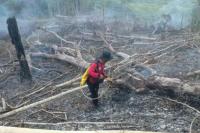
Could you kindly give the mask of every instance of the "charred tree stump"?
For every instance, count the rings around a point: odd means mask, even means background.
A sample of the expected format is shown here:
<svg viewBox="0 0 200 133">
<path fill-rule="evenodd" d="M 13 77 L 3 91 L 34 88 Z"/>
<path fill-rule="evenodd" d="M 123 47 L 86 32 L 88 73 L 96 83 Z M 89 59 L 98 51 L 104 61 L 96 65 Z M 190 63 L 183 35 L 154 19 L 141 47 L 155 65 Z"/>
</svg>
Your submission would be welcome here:
<svg viewBox="0 0 200 133">
<path fill-rule="evenodd" d="M 20 66 L 20 77 L 21 81 L 26 80 L 32 81 L 30 80 L 32 80 L 32 76 L 29 68 L 28 63 L 26 59 L 26 58 L 23 46 L 21 39 L 21 38 L 18 28 L 17 22 L 15 17 L 11 17 L 13 18 L 8 18 L 7 21 L 9 34 L 11 38 L 12 43 L 15 47 Z"/>
</svg>

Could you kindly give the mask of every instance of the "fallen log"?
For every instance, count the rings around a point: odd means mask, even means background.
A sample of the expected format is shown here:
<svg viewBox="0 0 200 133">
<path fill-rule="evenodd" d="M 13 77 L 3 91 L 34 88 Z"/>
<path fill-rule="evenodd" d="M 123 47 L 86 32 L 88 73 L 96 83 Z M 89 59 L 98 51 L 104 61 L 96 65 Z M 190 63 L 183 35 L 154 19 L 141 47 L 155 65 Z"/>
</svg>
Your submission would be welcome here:
<svg viewBox="0 0 200 133">
<path fill-rule="evenodd" d="M 63 38 L 56 33 L 57 32 L 50 31 L 47 29 L 40 27 L 39 28 L 39 29 L 45 32 L 51 33 L 52 34 L 57 38 L 66 43 L 69 44 L 75 45 L 77 43 L 70 41 L 68 41 Z"/>
<path fill-rule="evenodd" d="M 19 105 L 15 107 L 10 105 L 6 102 L 4 98 L 0 98 L 2 99 L 2 107 L 0 107 L 0 113 L 4 113 L 10 111 L 11 111 L 20 107 L 24 105 L 25 103 L 26 105 L 26 102 Z"/>
<path fill-rule="evenodd" d="M 188 78 L 190 76 L 200 75 L 200 70 L 198 70 L 196 71 L 187 73 Z"/>
<path fill-rule="evenodd" d="M 64 54 L 58 54 L 60 53 L 56 54 L 52 55 L 53 54 L 48 54 L 39 52 L 37 53 L 31 53 L 30 55 L 33 57 L 37 57 L 50 58 L 60 60 L 65 62 L 70 63 L 76 66 L 78 66 L 82 68 L 87 68 L 89 65 L 89 63 L 82 59 L 76 58 L 75 57 Z"/>
<path fill-rule="evenodd" d="M 150 88 L 156 88 L 162 90 L 172 90 L 174 92 L 188 93 L 196 95 L 200 95 L 200 87 L 198 86 L 193 86 L 186 83 L 185 83 L 179 79 L 177 78 L 172 78 L 164 77 L 154 76 L 150 78 L 149 78 L 147 82 L 149 82 L 145 85 L 148 86 Z"/>
<path fill-rule="evenodd" d="M 146 40 L 155 41 L 156 39 L 156 38 L 144 36 L 138 35 L 125 36 L 123 35 L 117 35 L 110 33 L 105 33 L 106 37 L 114 37 L 119 38 L 132 39 L 137 39 Z M 80 32 L 83 33 L 81 34 L 93 36 L 93 33 Z"/>
<path fill-rule="evenodd" d="M 86 88 L 86 86 L 83 86 L 79 87 L 63 92 L 53 96 L 47 98 L 37 102 L 27 105 L 11 111 L 0 115 L 0 119 L 2 119 L 18 113 L 26 110 L 37 106 L 40 105 L 44 104 L 51 101 L 62 97 L 66 95 L 81 89 Z"/>
<path fill-rule="evenodd" d="M 80 77 L 73 79 L 69 81 L 67 81 L 63 83 L 55 85 L 54 87 L 57 88 L 65 87 L 65 86 L 73 84 L 75 82 L 80 80 L 82 78 Z"/>
<path fill-rule="evenodd" d="M 52 123 L 47 123 L 33 122 L 15 122 L 15 124 L 19 125 L 23 124 L 24 125 L 35 125 L 39 126 L 43 125 L 47 126 L 45 125 L 52 126 L 64 125 L 69 124 L 83 124 L 81 125 L 85 124 L 98 125 L 119 125 L 117 124 L 123 125 L 121 124 L 131 125 L 132 123 L 132 125 L 135 123 L 125 122 L 112 122 L 114 121 L 110 122 L 101 122 L 97 121 L 99 122 L 89 121 L 90 122 L 86 121 L 88 122 L 83 121 L 85 122 L 79 121 L 69 121 L 67 122 Z"/>
<path fill-rule="evenodd" d="M 9 127 L 1 126 L 0 129 L 0 133 L 154 133 L 156 132 L 141 131 L 137 131 L 121 130 L 115 130 L 99 131 L 64 131 L 52 130 L 36 129 L 25 128 Z M 159 133 L 158 131 L 157 133 Z"/>
<path fill-rule="evenodd" d="M 60 53 L 66 53 L 70 55 L 71 56 L 76 56 L 76 51 L 74 49 L 67 47 L 58 47 L 57 45 L 53 45 L 52 48 L 54 49 L 55 53 L 59 52 Z"/>
<path fill-rule="evenodd" d="M 101 42 L 103 42 L 103 40 L 99 38 L 98 38 L 95 36 L 90 36 L 76 35 L 69 35 L 64 38 L 71 38 L 81 40 L 82 39 L 88 41 Z"/>
</svg>

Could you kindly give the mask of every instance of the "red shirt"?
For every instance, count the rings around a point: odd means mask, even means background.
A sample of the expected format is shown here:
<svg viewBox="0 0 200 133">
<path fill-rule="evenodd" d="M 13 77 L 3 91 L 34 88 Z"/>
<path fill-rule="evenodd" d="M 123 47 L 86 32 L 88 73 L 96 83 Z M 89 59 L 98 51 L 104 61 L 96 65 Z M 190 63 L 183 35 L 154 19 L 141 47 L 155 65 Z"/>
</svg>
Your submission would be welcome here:
<svg viewBox="0 0 200 133">
<path fill-rule="evenodd" d="M 105 68 L 105 64 L 100 60 L 99 61 L 95 61 L 97 62 L 91 64 L 89 68 L 89 82 L 94 84 L 95 82 L 96 84 L 99 79 L 101 74 L 102 75 L 105 77 L 106 77 L 104 69 Z"/>
</svg>

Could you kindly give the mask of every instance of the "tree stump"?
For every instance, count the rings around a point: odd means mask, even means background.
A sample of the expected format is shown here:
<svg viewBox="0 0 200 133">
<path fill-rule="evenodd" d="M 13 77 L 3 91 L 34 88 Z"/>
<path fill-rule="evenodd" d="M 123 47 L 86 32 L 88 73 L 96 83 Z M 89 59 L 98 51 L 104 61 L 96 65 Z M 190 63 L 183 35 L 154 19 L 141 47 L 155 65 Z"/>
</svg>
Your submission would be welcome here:
<svg viewBox="0 0 200 133">
<path fill-rule="evenodd" d="M 17 22 L 15 17 L 11 17 L 13 18 L 8 18 L 7 21 L 9 34 L 11 38 L 12 43 L 15 47 L 20 66 L 20 77 L 21 81 L 27 80 L 31 81 L 32 80 L 32 76 L 29 68 L 28 63 L 26 59 L 26 58 L 23 45 L 22 43 L 20 34 L 18 28 Z"/>
</svg>

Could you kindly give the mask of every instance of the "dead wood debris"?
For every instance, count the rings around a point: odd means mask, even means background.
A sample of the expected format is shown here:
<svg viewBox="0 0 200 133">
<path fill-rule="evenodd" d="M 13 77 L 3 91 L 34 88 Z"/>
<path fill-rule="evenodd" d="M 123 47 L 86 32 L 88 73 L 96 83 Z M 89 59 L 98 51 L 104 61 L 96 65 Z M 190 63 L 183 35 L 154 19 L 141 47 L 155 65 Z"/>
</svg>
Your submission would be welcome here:
<svg viewBox="0 0 200 133">
<path fill-rule="evenodd" d="M 173 91 L 181 92 L 185 93 L 200 94 L 200 88 L 196 87 L 177 78 L 172 78 L 161 76 L 157 73 L 154 69 L 150 68 L 150 64 L 155 64 L 152 62 L 157 62 L 161 58 L 177 50 L 182 48 L 189 47 L 188 42 L 193 40 L 182 39 L 177 41 L 172 40 L 164 41 L 160 41 L 157 39 L 152 37 L 138 36 L 129 36 L 115 35 L 111 33 L 98 32 L 94 35 L 93 33 L 88 32 L 83 32 L 62 37 L 57 33 L 46 28 L 40 28 L 43 32 L 47 32 L 53 35 L 60 41 L 66 43 L 63 45 L 50 45 L 49 48 L 53 49 L 54 52 L 50 53 L 40 52 L 30 52 L 30 65 L 33 69 L 42 70 L 35 67 L 31 66 L 32 58 L 37 57 L 44 57 L 50 59 L 55 59 L 59 60 L 63 62 L 69 63 L 79 67 L 83 69 L 89 67 L 89 62 L 84 57 L 83 51 L 88 53 L 88 49 L 84 50 L 83 46 L 83 42 L 92 40 L 96 43 L 101 43 L 101 48 L 107 48 L 115 55 L 121 58 L 117 58 L 118 62 L 114 64 L 110 64 L 106 69 L 113 72 L 110 75 L 115 77 L 111 83 L 113 87 L 123 88 L 128 88 L 137 92 L 144 91 L 148 88 L 149 89 L 156 88 L 162 90 L 173 88 Z M 25 102 L 24 104 L 14 108 L 3 110 L 7 113 L 0 114 L 0 119 L 4 119 L 10 116 L 42 104 L 44 104 L 54 100 L 81 89 L 85 87 L 78 87 L 75 84 L 75 88 L 69 89 L 52 96 L 52 95 L 42 100 L 27 104 Z M 124 42 L 123 46 L 129 43 L 133 39 L 140 39 L 146 41 L 137 42 L 133 42 L 133 44 L 137 44 L 144 45 L 148 44 L 161 45 L 161 47 L 150 50 L 144 53 L 126 54 L 130 52 L 120 52 L 123 51 L 122 46 L 115 47 L 114 44 Z M 73 79 L 57 84 L 53 84 L 54 80 L 48 81 L 44 86 L 35 89 L 27 95 L 21 99 L 27 99 L 33 95 L 42 91 L 47 90 L 46 93 L 70 86 L 71 87 L 74 83 L 79 81 L 81 77 L 79 76 Z M 57 118 L 61 119 L 60 117 L 51 112 L 47 110 L 42 111 L 52 115 L 52 119 Z M 192 126 L 194 122 L 197 118 L 195 117 L 191 124 L 190 132 L 192 130 Z M 188 77 L 194 74 L 198 74 L 198 71 L 193 73 L 188 73 Z M 126 71 L 122 70 L 127 67 L 130 69 Z M 30 42 L 30 38 L 29 42 L 34 45 L 34 41 Z M 144 75 L 145 71 L 149 74 Z M 113 76 L 115 75 L 120 75 L 117 77 Z M 27 122 L 28 125 L 32 123 Z M 71 39 L 74 37 L 76 40 Z M 43 45 L 43 42 L 40 44 Z M 97 47 L 95 50 L 99 48 Z M 70 41 L 67 40 L 70 39 Z"/>
</svg>

